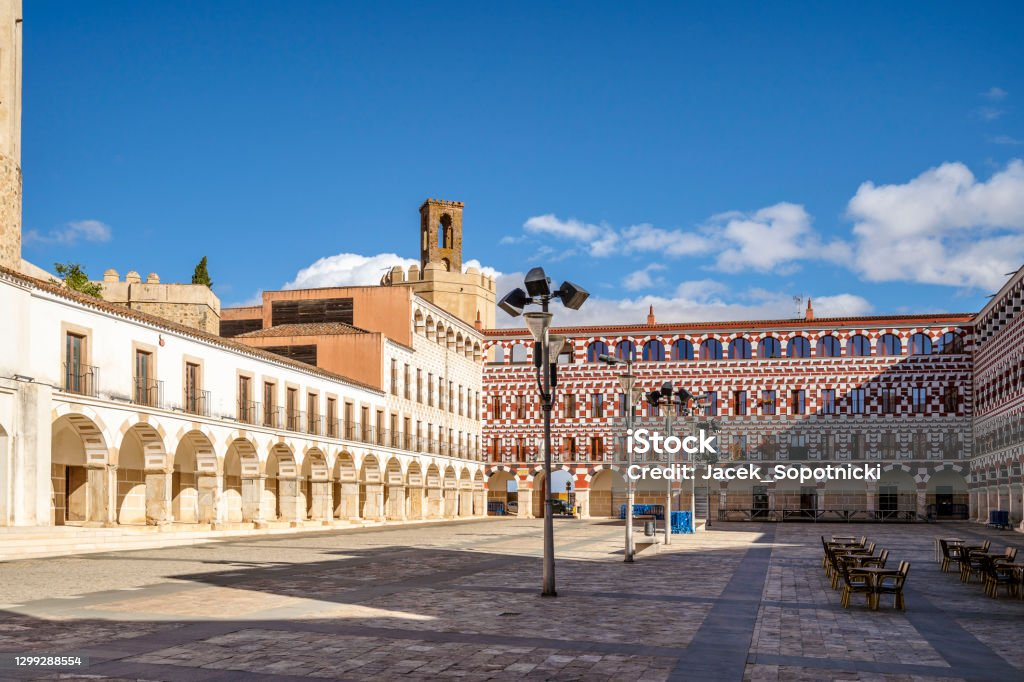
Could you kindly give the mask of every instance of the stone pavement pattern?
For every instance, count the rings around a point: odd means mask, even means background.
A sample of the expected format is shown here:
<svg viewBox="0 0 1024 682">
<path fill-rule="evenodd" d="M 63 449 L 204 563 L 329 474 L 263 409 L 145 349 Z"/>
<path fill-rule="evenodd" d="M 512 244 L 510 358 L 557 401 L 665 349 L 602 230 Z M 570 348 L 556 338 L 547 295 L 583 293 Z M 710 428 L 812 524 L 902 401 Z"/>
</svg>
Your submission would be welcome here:
<svg viewBox="0 0 1024 682">
<path fill-rule="evenodd" d="M 932 556 L 936 536 L 992 537 L 994 547 L 1024 544 L 1022 536 L 967 524 L 901 525 L 724 524 L 697 536 L 675 536 L 672 546 L 627 566 L 621 562 L 621 526 L 616 522 L 560 520 L 556 523 L 558 599 L 539 598 L 541 520 L 491 519 L 452 524 L 254 538 L 205 545 L 0 563 L 0 651 L 88 655 L 90 667 L 74 671 L 0 670 L 0 679 L 215 680 L 311 679 L 624 680 L 1008 680 L 1024 678 L 1024 649 L 1018 645 L 1024 600 L 985 597 L 980 584 L 963 585 L 954 573 L 942 574 Z M 844 611 L 821 570 L 820 533 L 865 534 L 890 552 L 890 562 L 912 561 L 905 612 L 867 610 L 858 594 Z"/>
</svg>

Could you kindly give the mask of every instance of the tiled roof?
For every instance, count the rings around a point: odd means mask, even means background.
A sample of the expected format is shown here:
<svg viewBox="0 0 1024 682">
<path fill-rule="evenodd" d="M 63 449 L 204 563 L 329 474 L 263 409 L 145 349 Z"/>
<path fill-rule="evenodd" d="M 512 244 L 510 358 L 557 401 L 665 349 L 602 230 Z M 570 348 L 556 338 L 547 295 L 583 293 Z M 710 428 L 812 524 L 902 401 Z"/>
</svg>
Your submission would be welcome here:
<svg viewBox="0 0 1024 682">
<path fill-rule="evenodd" d="M 0 266 L 0 273 L 35 288 L 94 309 L 101 310 L 121 317 L 134 320 L 236 352 L 280 364 L 289 366 L 310 374 L 380 393 L 381 389 L 356 380 L 323 370 L 317 367 L 222 337 L 210 334 L 195 328 L 179 324 L 161 317 L 142 312 L 76 292 L 60 285 L 40 280 Z"/>
<path fill-rule="evenodd" d="M 251 338 L 297 336 L 320 336 L 369 333 L 367 330 L 344 323 L 336 322 L 334 323 L 303 323 L 279 325 L 237 335 L 235 338 Z"/>
</svg>

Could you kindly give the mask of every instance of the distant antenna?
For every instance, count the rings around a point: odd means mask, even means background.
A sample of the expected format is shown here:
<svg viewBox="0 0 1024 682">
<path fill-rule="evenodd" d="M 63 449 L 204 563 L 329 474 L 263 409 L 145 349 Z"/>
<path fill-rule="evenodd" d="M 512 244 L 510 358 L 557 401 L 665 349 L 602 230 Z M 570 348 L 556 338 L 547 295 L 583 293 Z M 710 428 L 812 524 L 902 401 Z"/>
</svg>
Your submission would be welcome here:
<svg viewBox="0 0 1024 682">
<path fill-rule="evenodd" d="M 804 295 L 800 294 L 801 295 L 795 295 L 792 297 L 795 307 L 795 312 L 794 317 L 799 318 L 803 317 L 804 313 Z"/>
</svg>

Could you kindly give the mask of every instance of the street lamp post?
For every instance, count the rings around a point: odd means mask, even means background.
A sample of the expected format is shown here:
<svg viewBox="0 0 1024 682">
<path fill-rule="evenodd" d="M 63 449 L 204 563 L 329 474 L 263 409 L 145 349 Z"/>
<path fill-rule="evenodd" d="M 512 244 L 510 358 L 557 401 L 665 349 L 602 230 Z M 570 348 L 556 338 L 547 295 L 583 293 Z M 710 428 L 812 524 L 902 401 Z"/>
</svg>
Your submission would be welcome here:
<svg viewBox="0 0 1024 682">
<path fill-rule="evenodd" d="M 632 351 L 625 361 L 621 359 L 605 354 L 599 355 L 598 359 L 610 365 L 621 364 L 627 364 L 626 373 L 618 377 L 625 399 L 625 425 L 628 438 L 633 426 L 633 410 L 637 397 L 635 393 L 637 377 L 633 373 L 632 368 L 633 356 Z M 632 449 L 626 446 L 627 459 L 627 473 L 626 477 L 627 493 L 624 562 L 630 563 L 634 562 L 635 546 L 633 539 L 633 516 L 635 495 L 633 479 L 629 475 L 629 468 L 632 464 Z"/>
<path fill-rule="evenodd" d="M 524 280 L 526 291 L 518 287 L 504 296 L 498 306 L 513 317 L 520 315 L 526 305 L 539 304 L 542 311 L 524 313 L 524 320 L 534 340 L 534 364 L 537 369 L 537 379 L 542 408 L 544 428 L 544 462 L 545 482 L 542 596 L 557 597 L 555 577 L 553 526 L 553 503 L 551 479 L 551 414 L 557 378 L 556 364 L 558 356 L 566 341 L 566 337 L 550 334 L 552 315 L 548 310 L 550 299 L 559 298 L 564 306 L 570 309 L 578 309 L 589 296 L 587 291 L 567 281 L 553 292 L 550 287 L 550 280 L 541 267 L 530 269 Z"/>
<path fill-rule="evenodd" d="M 673 418 L 673 407 L 678 407 L 682 416 L 688 416 L 688 403 L 696 398 L 687 389 L 683 388 L 675 389 L 670 382 L 664 382 L 660 388 L 647 394 L 648 403 L 653 406 L 659 406 L 664 405 L 666 409 L 666 438 L 672 435 Z M 671 544 L 671 537 L 672 479 L 668 478 L 666 483 L 667 487 L 665 510 L 665 537 L 664 544 Z M 696 460 L 694 456 L 691 477 L 691 523 L 695 523 L 695 507 L 694 503 L 695 487 Z"/>
</svg>

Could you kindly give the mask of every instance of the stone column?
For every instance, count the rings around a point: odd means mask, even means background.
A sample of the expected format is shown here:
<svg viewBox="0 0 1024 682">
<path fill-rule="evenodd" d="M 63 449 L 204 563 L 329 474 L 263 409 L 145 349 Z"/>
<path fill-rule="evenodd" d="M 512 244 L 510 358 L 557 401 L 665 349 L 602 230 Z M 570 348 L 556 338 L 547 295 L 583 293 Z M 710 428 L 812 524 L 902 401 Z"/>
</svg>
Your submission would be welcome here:
<svg viewBox="0 0 1024 682">
<path fill-rule="evenodd" d="M 387 520 L 393 520 L 402 521 L 406 520 L 406 490 L 405 486 L 399 485 L 389 485 L 386 489 L 387 494 L 385 503 L 386 507 L 385 512 Z"/>
<path fill-rule="evenodd" d="M 524 489 L 520 483 L 517 496 L 518 502 L 518 518 L 533 518 L 532 507 L 532 498 L 533 490 L 529 489 Z"/>
<path fill-rule="evenodd" d="M 877 495 L 877 484 L 869 483 L 866 487 L 866 507 L 869 519 L 874 517 L 878 510 Z"/>
<path fill-rule="evenodd" d="M 927 518 L 927 490 L 925 484 L 918 484 L 916 491 L 916 512 L 919 517 Z"/>
<path fill-rule="evenodd" d="M 366 491 L 365 502 L 362 515 L 364 519 L 373 520 L 382 520 L 384 516 L 383 484 L 364 484 Z"/>
<path fill-rule="evenodd" d="M 1011 484 L 1008 487 L 1008 508 L 1011 525 L 1018 525 L 1022 519 L 1022 488 L 1021 484 Z"/>
<path fill-rule="evenodd" d="M 220 474 L 198 473 L 196 478 L 198 499 L 198 522 L 210 524 L 215 527 L 220 524 L 225 522 L 227 511 L 222 493 L 223 487 L 223 478 Z"/>
<path fill-rule="evenodd" d="M 116 465 L 101 465 L 99 466 L 90 466 L 86 468 L 87 479 L 86 484 L 86 509 L 85 524 L 93 526 L 116 526 Z"/>
<path fill-rule="evenodd" d="M 487 493 L 485 489 L 475 489 L 473 492 L 473 497 L 474 515 L 479 516 L 487 516 Z"/>
<path fill-rule="evenodd" d="M 443 518 L 455 518 L 457 514 L 457 489 L 453 488 L 445 488 L 443 491 L 444 506 L 443 511 Z"/>
<path fill-rule="evenodd" d="M 443 518 L 444 514 L 444 505 L 443 492 L 441 488 L 436 488 L 432 487 L 427 489 L 427 518 L 432 519 Z"/>
<path fill-rule="evenodd" d="M 589 499 L 589 488 L 577 488 L 575 495 L 575 500 L 576 504 L 579 508 L 579 518 L 584 519 L 590 518 Z"/>
<path fill-rule="evenodd" d="M 458 517 L 467 517 L 472 515 L 473 511 L 473 491 L 470 489 L 464 489 L 460 488 L 458 491 L 459 499 L 457 514 Z"/>
<path fill-rule="evenodd" d="M 418 520 L 426 518 L 424 498 L 424 488 L 421 486 L 409 486 L 407 489 L 407 518 L 411 520 Z"/>
<path fill-rule="evenodd" d="M 145 474 L 146 504 L 146 525 L 163 525 L 173 522 L 172 505 L 172 473 L 164 470 L 146 470 Z"/>
<path fill-rule="evenodd" d="M 331 519 L 332 502 L 331 498 L 332 494 L 332 482 L 326 481 L 311 481 L 311 496 L 312 498 L 310 511 L 312 520 L 326 522 Z"/>
<path fill-rule="evenodd" d="M 278 477 L 278 490 L 281 518 L 294 524 L 302 523 L 306 516 L 306 512 L 300 490 L 303 481 L 298 478 L 284 478 Z"/>
<path fill-rule="evenodd" d="M 352 520 L 360 517 L 359 500 L 359 484 L 355 482 L 341 482 L 340 487 L 339 499 L 336 502 L 336 514 L 339 519 L 345 519 Z"/>
<path fill-rule="evenodd" d="M 263 509 L 263 496 L 265 488 L 265 476 L 242 477 L 242 522 L 253 522 L 258 529 L 266 526 L 266 520 Z"/>
</svg>

